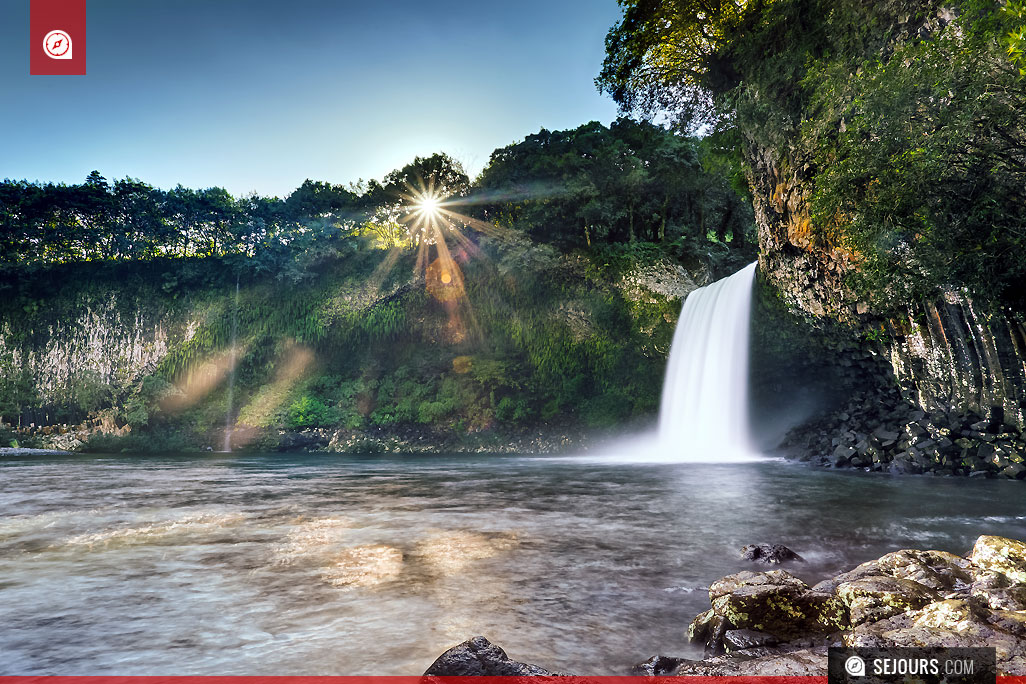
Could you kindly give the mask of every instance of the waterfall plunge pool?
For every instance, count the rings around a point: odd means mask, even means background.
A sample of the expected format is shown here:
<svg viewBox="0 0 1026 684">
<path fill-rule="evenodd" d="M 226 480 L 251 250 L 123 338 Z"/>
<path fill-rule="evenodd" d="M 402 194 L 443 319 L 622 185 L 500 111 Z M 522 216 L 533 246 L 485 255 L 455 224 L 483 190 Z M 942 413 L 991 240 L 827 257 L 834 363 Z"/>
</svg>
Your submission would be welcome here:
<svg viewBox="0 0 1026 684">
<path fill-rule="evenodd" d="M 784 543 L 808 560 L 786 568 L 811 582 L 899 548 L 937 548 L 965 554 L 979 533 L 1026 538 L 1026 501 L 1017 482 L 909 477 L 821 470 L 780 462 L 721 464 L 635 464 L 513 456 L 377 457 L 236 454 L 201 457 L 8 457 L 0 461 L 0 601 L 6 615 L 0 626 L 0 674 L 418 675 L 445 649 L 473 635 L 483 634 L 520 660 L 583 674 L 620 674 L 653 654 L 698 656 L 683 636 L 690 618 L 709 607 L 705 587 L 725 574 L 758 567 L 739 560 L 739 547 L 749 543 Z"/>
</svg>

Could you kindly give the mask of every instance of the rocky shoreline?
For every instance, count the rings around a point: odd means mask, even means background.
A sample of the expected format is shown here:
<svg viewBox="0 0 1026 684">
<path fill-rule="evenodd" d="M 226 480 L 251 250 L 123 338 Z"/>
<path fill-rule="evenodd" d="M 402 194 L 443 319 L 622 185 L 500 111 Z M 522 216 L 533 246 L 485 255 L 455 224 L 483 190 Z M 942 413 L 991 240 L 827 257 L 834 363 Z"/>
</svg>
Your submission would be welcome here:
<svg viewBox="0 0 1026 684">
<path fill-rule="evenodd" d="M 855 648 L 922 647 L 994 647 L 999 676 L 1026 676 L 1026 542 L 992 536 L 980 536 L 965 558 L 945 551 L 898 550 L 811 586 L 785 570 L 775 569 L 764 572 L 743 571 L 714 582 L 709 589 L 711 608 L 694 619 L 687 630 L 687 638 L 704 646 L 705 656 L 702 661 L 658 655 L 636 666 L 631 674 L 654 676 L 827 676 L 827 650 L 832 646 Z M 559 675 L 564 674 L 510 659 L 502 649 L 478 635 L 444 652 L 428 669 L 424 675 L 447 676 L 487 675 L 495 676 Z M 749 558 L 762 563 L 802 562 L 785 547 L 757 546 L 744 549 Z"/>
<path fill-rule="evenodd" d="M 899 474 L 982 477 L 1022 480 L 1026 479 L 1026 433 L 1004 422 L 1003 413 L 996 411 L 988 418 L 955 409 L 927 412 L 913 404 L 899 399 L 886 402 L 876 393 L 856 391 L 841 409 L 794 429 L 789 433 L 780 448 L 790 458 L 820 466 L 836 468 L 851 468 Z"/>
<path fill-rule="evenodd" d="M 548 426 L 458 434 L 419 427 L 355 430 L 328 428 L 315 428 L 302 430 L 262 429 L 240 426 L 233 434 L 233 451 L 369 454 L 399 453 L 414 454 L 488 453 L 505 454 L 553 454 L 571 451 L 586 452 L 615 434 L 610 431 Z M 75 425 L 32 426 L 17 428 L 2 425 L 14 439 L 10 444 L 20 447 L 20 453 L 27 453 L 25 446 L 43 453 L 65 454 L 71 452 L 101 452 L 108 446 L 118 452 L 119 439 L 130 445 L 140 437 L 126 426 L 118 426 L 97 420 Z M 223 432 L 219 431 L 201 440 L 191 440 L 181 451 L 203 452 L 223 449 Z M 88 444 L 94 438 L 100 438 L 100 448 Z"/>
<path fill-rule="evenodd" d="M 66 451 L 54 449 L 41 449 L 17 447 L 0 447 L 0 456 L 65 456 L 74 455 L 74 453 Z"/>
<path fill-rule="evenodd" d="M 452 453 L 520 453 L 545 454 L 560 453 L 572 450 L 586 451 L 604 436 L 582 430 L 539 428 L 500 432 L 484 432 L 462 435 L 456 435 L 417 428 L 383 430 L 377 429 L 356 431 L 321 428 L 298 432 L 278 431 L 252 443 L 271 451 L 301 451 L 362 454 L 377 453 L 435 454 Z"/>
</svg>

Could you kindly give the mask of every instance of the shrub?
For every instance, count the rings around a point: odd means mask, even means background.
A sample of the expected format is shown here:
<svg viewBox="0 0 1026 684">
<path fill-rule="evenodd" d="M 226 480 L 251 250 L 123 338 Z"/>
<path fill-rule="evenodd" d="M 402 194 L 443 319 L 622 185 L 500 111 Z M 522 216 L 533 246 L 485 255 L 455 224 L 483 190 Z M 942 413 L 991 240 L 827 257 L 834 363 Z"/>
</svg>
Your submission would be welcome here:
<svg viewBox="0 0 1026 684">
<path fill-rule="evenodd" d="M 292 403 L 289 407 L 286 419 L 286 427 L 296 429 L 326 426 L 336 424 L 339 418 L 337 411 L 330 408 L 319 399 L 305 395 Z"/>
</svg>

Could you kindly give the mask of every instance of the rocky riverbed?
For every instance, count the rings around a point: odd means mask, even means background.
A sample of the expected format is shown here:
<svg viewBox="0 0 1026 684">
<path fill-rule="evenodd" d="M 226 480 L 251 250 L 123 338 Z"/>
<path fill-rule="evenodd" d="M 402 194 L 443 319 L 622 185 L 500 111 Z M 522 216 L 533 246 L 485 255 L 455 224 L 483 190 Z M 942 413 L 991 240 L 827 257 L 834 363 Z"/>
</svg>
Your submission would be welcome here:
<svg viewBox="0 0 1026 684">
<path fill-rule="evenodd" d="M 632 674 L 698 676 L 746 675 L 772 676 L 827 675 L 827 649 L 832 646 L 880 648 L 893 647 L 994 647 L 999 675 L 1026 676 L 1026 542 L 993 536 L 981 536 L 965 558 L 945 551 L 898 550 L 811 586 L 786 570 L 745 571 L 716 580 L 709 588 L 710 609 L 697 616 L 687 629 L 687 639 L 705 645 L 705 659 L 697 660 L 658 655 L 636 666 Z M 479 635 L 445 652 L 428 668 L 426 675 L 452 676 L 473 675 L 512 676 L 561 674 L 513 660 L 500 648 Z M 802 562 L 784 547 L 765 546 L 757 553 L 746 547 L 745 553 L 757 561 L 772 564 Z"/>
</svg>

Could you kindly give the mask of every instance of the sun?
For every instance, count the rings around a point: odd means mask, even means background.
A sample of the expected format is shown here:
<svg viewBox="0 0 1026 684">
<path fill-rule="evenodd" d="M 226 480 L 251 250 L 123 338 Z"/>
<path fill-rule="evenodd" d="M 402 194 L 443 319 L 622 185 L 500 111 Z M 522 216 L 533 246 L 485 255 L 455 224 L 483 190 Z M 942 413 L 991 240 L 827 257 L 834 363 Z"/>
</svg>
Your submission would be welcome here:
<svg viewBox="0 0 1026 684">
<path fill-rule="evenodd" d="M 440 198 L 434 195 L 423 195 L 418 200 L 415 205 L 418 212 L 425 217 L 432 217 L 436 216 L 440 213 L 441 203 Z"/>
</svg>

